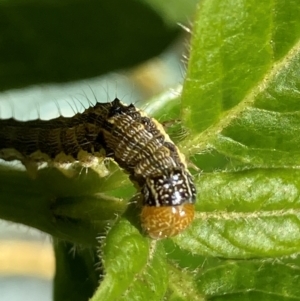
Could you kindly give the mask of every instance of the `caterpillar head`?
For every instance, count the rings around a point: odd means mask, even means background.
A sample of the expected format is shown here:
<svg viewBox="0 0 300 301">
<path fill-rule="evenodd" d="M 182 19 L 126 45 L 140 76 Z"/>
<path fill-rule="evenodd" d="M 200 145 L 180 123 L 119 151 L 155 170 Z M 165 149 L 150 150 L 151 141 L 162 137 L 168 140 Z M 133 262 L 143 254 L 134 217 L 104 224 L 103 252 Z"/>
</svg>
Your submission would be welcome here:
<svg viewBox="0 0 300 301">
<path fill-rule="evenodd" d="M 186 228 L 192 221 L 194 216 L 194 205 L 196 198 L 196 190 L 191 176 L 185 169 L 178 169 L 162 175 L 151 178 L 147 178 L 142 190 L 142 194 L 144 198 L 143 207 L 141 214 L 141 220 L 143 229 L 147 232 L 149 236 L 155 239 L 160 239 L 176 235 Z"/>
</svg>

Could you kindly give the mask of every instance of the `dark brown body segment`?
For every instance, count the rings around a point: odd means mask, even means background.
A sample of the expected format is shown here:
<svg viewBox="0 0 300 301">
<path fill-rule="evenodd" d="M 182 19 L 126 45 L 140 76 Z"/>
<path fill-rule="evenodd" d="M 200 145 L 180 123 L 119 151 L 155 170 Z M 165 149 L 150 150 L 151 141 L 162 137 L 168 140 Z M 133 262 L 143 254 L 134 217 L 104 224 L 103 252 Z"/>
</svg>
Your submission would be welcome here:
<svg viewBox="0 0 300 301">
<path fill-rule="evenodd" d="M 48 121 L 38 120 L 28 121 L 24 122 L 13 119 L 0 120 L 0 158 L 2 149 L 13 149 L 19 152 L 26 158 L 38 151 L 47 155 L 53 160 L 60 152 L 71 156 L 76 160 L 80 149 L 91 153 L 96 152 L 102 147 L 103 141 L 99 141 L 98 134 L 102 127 L 104 121 L 107 117 L 108 109 L 111 105 L 110 103 L 102 104 L 99 103 L 94 106 L 70 118 L 62 117 L 56 118 Z"/>
</svg>

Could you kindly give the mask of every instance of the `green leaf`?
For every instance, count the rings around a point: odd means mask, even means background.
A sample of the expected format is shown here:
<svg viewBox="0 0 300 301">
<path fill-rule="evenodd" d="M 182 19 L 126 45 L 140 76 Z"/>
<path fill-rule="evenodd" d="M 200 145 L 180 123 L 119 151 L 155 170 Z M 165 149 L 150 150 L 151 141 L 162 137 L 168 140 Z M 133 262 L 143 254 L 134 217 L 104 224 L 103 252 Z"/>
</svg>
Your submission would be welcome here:
<svg viewBox="0 0 300 301">
<path fill-rule="evenodd" d="M 296 169 L 299 165 L 300 154 L 299 149 L 300 118 L 298 106 L 299 84 L 300 43 L 295 39 L 296 33 L 289 40 L 289 49 L 285 40 L 285 51 L 282 51 L 281 39 L 275 39 L 283 14 L 287 17 L 289 13 L 277 12 L 279 8 L 272 2 L 257 3 L 253 1 L 222 2 L 204 1 L 199 10 L 201 18 L 196 22 L 190 62 L 185 85 L 183 89 L 184 119 L 191 132 L 198 132 L 184 145 L 194 157 L 194 161 L 201 169 L 201 163 L 205 161 L 204 174 L 197 179 L 199 195 L 197 209 L 206 213 L 198 213 L 192 227 L 188 230 L 189 236 L 175 238 L 178 244 L 192 252 L 203 254 L 237 258 L 264 256 L 280 256 L 293 254 L 299 252 L 299 173 Z M 300 12 L 300 8 L 292 1 L 287 1 L 285 10 Z M 300 35 L 300 20 L 288 17 L 284 22 L 299 23 L 298 38 Z M 227 21 L 227 15 L 231 15 L 231 22 Z M 218 170 L 212 171 L 213 164 Z M 189 110 L 189 106 L 193 106 L 194 110 Z"/>
<path fill-rule="evenodd" d="M 112 224 L 115 220 L 117 215 L 121 214 L 126 208 L 126 187 L 123 182 L 125 177 L 119 173 L 115 172 L 114 175 L 106 179 L 100 177 L 95 172 L 81 173 L 82 168 L 75 170 L 75 175 L 72 177 L 67 177 L 59 171 L 53 168 L 48 168 L 38 171 L 35 178 L 30 177 L 27 172 L 13 168 L 13 164 L 0 165 L 0 176 L 1 180 L 0 195 L 0 218 L 34 227 L 61 239 L 87 246 L 96 245 L 96 236 L 100 233 L 105 233 L 108 224 Z M 105 190 L 103 186 L 108 187 L 105 189 L 114 189 L 114 194 L 104 194 Z M 118 197 L 118 187 L 123 184 L 122 198 Z M 127 186 L 130 197 L 134 190 Z M 117 174 L 120 174 L 117 178 L 120 182 L 115 183 Z"/>
<path fill-rule="evenodd" d="M 101 270 L 99 266 L 98 258 L 95 249 L 86 249 L 82 250 L 70 243 L 63 241 L 55 241 L 54 246 L 56 262 L 56 272 L 54 280 L 54 300 L 57 301 L 86 301 L 92 296 L 98 284 Z"/>
<path fill-rule="evenodd" d="M 145 2 L 149 4 L 152 8 L 160 14 L 164 16 L 164 20 L 171 25 L 178 24 L 176 23 L 181 22 L 186 23 L 188 20 L 188 16 L 189 16 L 193 15 L 195 8 L 195 4 L 198 2 L 195 0 L 188 0 L 190 1 L 182 0 L 170 1 L 150 0 L 145 0 Z"/>
<path fill-rule="evenodd" d="M 189 229 L 164 245 L 171 261 L 182 269 L 189 266 L 190 292 L 194 292 L 193 298 L 182 297 L 184 290 L 174 288 L 169 300 L 186 300 L 204 297 L 213 300 L 287 300 L 300 297 L 298 288 L 300 239 L 299 190 L 299 144 L 300 122 L 299 106 L 300 21 L 299 17 L 300 7 L 296 1 L 265 1 L 201 1 L 191 44 L 191 55 L 182 95 L 182 118 L 191 138 L 180 143 L 193 161 L 202 171 L 196 178 L 198 193 L 196 218 Z"/>
<path fill-rule="evenodd" d="M 228 258 L 274 257 L 290 255 L 298 253 L 300 249 L 300 202 L 299 198 L 300 174 L 298 170 L 287 171 L 279 169 L 263 170 L 252 169 L 238 172 L 217 172 L 203 175 L 197 179 L 198 188 L 201 196 L 198 200 L 196 217 L 191 227 L 186 231 L 185 235 L 179 236 L 173 239 L 181 248 L 196 254 L 203 254 L 209 256 L 220 256 Z"/>
<path fill-rule="evenodd" d="M 168 276 L 165 258 L 165 251 L 160 242 L 152 241 L 148 238 L 141 235 L 139 231 L 126 219 L 122 218 L 109 232 L 103 243 L 101 255 L 105 272 L 105 276 L 98 290 L 91 301 L 109 300 L 161 300 L 167 288 Z M 137 213 L 134 209 L 130 213 L 132 216 L 132 212 Z"/>
<path fill-rule="evenodd" d="M 208 299 L 215 300 L 271 300 L 273 301 L 299 299 L 299 288 L 298 283 L 299 273 L 299 269 L 295 268 L 295 264 L 299 266 L 299 257 L 293 260 L 285 259 L 276 261 L 267 259 L 263 261 L 259 260 L 237 261 L 222 261 L 212 267 L 203 267 L 202 271 L 197 273 L 196 279 L 197 283 L 197 289 L 199 293 L 205 294 Z"/>
</svg>

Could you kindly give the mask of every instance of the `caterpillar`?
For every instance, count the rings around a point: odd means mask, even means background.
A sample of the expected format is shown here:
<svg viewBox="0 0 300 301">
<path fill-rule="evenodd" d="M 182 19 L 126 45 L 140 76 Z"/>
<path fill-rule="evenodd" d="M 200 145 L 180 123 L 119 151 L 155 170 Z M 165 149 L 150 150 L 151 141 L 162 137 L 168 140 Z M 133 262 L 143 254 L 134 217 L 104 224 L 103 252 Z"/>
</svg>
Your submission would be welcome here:
<svg viewBox="0 0 300 301">
<path fill-rule="evenodd" d="M 143 229 L 152 239 L 160 239 L 176 235 L 185 229 L 192 222 L 194 215 L 194 205 L 196 198 L 196 189 L 192 177 L 187 168 L 184 157 L 166 133 L 162 125 L 154 119 L 149 117 L 143 112 L 135 108 L 133 104 L 125 105 L 117 98 L 110 103 L 99 103 L 70 118 L 60 117 L 47 121 L 37 120 L 22 122 L 12 119 L 0 120 L 0 158 L 7 160 L 20 159 L 25 165 L 32 160 L 39 161 L 54 161 L 59 162 L 63 160 L 88 161 L 103 156 L 102 150 L 106 151 L 104 156 L 113 158 L 129 175 L 130 180 L 135 184 L 142 196 L 141 223 Z"/>
</svg>

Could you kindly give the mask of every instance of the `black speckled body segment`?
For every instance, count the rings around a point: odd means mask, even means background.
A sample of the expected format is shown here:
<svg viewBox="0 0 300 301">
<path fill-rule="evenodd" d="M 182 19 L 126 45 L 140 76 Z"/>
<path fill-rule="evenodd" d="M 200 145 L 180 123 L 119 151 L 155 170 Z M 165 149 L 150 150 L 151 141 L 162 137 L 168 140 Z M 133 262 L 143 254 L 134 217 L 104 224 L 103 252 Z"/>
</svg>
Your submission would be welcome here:
<svg viewBox="0 0 300 301">
<path fill-rule="evenodd" d="M 140 111 L 136 109 L 133 105 L 125 106 L 116 98 L 112 104 L 109 115 L 103 126 L 103 132 L 104 140 L 108 149 L 113 153 L 114 160 L 123 168 L 129 172 L 131 180 L 139 185 L 143 198 L 143 208 L 141 214 L 142 226 L 152 238 L 157 239 L 168 237 L 178 234 L 190 224 L 194 216 L 194 205 L 196 198 L 196 189 L 194 185 L 192 177 L 187 168 L 184 157 L 177 148 L 166 133 L 161 125 L 155 120 L 145 115 Z"/>
<path fill-rule="evenodd" d="M 117 97 L 112 103 L 99 103 L 70 118 L 61 117 L 47 121 L 37 120 L 22 122 L 12 119 L 0 120 L 0 158 L 7 160 L 16 160 L 15 153 L 21 156 L 16 159 L 25 160 L 36 157 L 36 153 L 45 155 L 49 159 L 54 160 L 62 154 L 80 161 L 79 154 L 83 151 L 92 155 L 104 150 L 107 156 L 112 158 L 126 171 L 130 174 L 130 178 L 139 188 L 143 197 L 143 206 L 141 217 L 143 227 L 151 237 L 158 239 L 178 234 L 193 220 L 196 191 L 192 177 L 187 168 L 184 157 L 165 132 L 162 126 L 154 119 L 147 116 L 142 112 L 136 109 L 134 105 L 123 105 Z"/>
<path fill-rule="evenodd" d="M 158 122 L 144 115 L 132 105 L 124 106 L 117 98 L 112 104 L 109 115 L 103 126 L 103 134 L 106 145 L 111 151 L 116 162 L 123 168 L 129 172 L 133 181 L 137 182 L 142 189 L 144 197 L 144 204 L 150 206 L 177 206 L 186 203 L 194 203 L 196 198 L 196 191 L 193 182 L 192 177 L 186 167 L 183 155 L 178 150 Z"/>
</svg>

